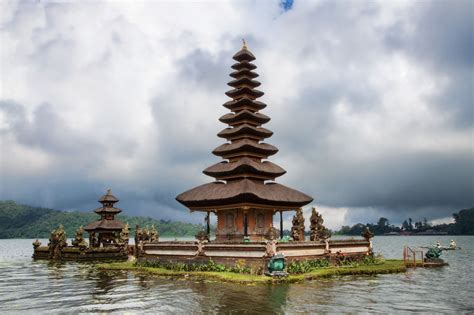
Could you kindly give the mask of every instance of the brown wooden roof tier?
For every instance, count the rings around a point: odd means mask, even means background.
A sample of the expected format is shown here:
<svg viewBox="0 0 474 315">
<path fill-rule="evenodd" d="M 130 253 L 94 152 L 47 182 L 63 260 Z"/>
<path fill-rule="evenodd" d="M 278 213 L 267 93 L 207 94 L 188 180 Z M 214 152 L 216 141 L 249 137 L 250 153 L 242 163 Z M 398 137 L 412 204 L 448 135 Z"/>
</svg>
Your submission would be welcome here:
<svg viewBox="0 0 474 315">
<path fill-rule="evenodd" d="M 252 98 L 257 98 L 262 96 L 265 94 L 261 91 L 257 90 L 247 87 L 243 87 L 230 90 L 225 93 L 228 96 L 233 98 L 237 98 L 245 96 L 249 96 Z"/>
<path fill-rule="evenodd" d="M 251 63 L 243 61 L 244 62 L 239 62 L 232 65 L 231 68 L 237 70 L 241 70 L 239 69 L 245 68 L 251 70 L 253 70 L 257 68 L 257 66 Z"/>
<path fill-rule="evenodd" d="M 122 212 L 122 210 L 118 208 L 112 207 L 101 207 L 94 210 L 94 212 L 98 214 L 105 213 L 112 213 L 117 214 L 121 212 Z"/>
<path fill-rule="evenodd" d="M 98 201 L 102 203 L 105 202 L 110 202 L 114 203 L 119 201 L 120 200 L 113 195 L 112 194 L 111 189 L 108 189 L 106 194 L 100 197 L 100 199 Z"/>
<path fill-rule="evenodd" d="M 255 100 L 253 100 L 249 98 L 244 97 L 236 100 L 232 100 L 227 102 L 223 104 L 223 106 L 235 112 L 244 109 L 248 109 L 252 111 L 257 111 L 262 109 L 266 107 L 266 104 L 262 102 Z"/>
<path fill-rule="evenodd" d="M 261 127 L 257 127 L 247 124 L 243 124 L 232 128 L 227 128 L 218 133 L 217 135 L 222 138 L 226 138 L 228 140 L 235 140 L 241 138 L 250 138 L 260 140 L 271 137 L 273 132 L 265 128 Z"/>
<path fill-rule="evenodd" d="M 287 207 L 293 209 L 301 207 L 313 201 L 311 197 L 298 191 L 277 183 L 264 183 L 260 181 L 255 181 L 247 179 L 241 179 L 243 180 L 231 181 L 227 183 L 219 182 L 210 183 L 198 186 L 181 194 L 176 197 L 177 201 L 189 208 L 207 208 L 211 210 L 216 207 L 223 206 L 228 206 L 233 204 L 250 203 L 257 205 Z"/>
<path fill-rule="evenodd" d="M 224 161 L 213 165 L 207 168 L 202 172 L 205 174 L 214 177 L 218 179 L 225 179 L 228 177 L 234 178 L 234 175 L 243 174 L 251 174 L 258 175 L 258 178 L 273 179 L 282 175 L 286 173 L 284 169 L 277 165 L 269 161 L 260 162 L 248 157 L 243 157 L 234 162 L 230 162 Z"/>
<path fill-rule="evenodd" d="M 249 62 L 254 60 L 256 59 L 254 55 L 248 50 L 244 48 L 243 48 L 233 55 L 233 59 L 240 62 L 245 61 Z"/>
<path fill-rule="evenodd" d="M 238 79 L 233 80 L 228 83 L 228 85 L 235 88 L 247 86 L 248 87 L 255 88 L 261 85 L 261 83 L 248 77 L 243 76 Z"/>
<path fill-rule="evenodd" d="M 230 76 L 234 78 L 239 78 L 244 76 L 248 77 L 255 78 L 259 76 L 258 74 L 248 69 L 244 68 L 241 69 L 237 71 L 233 71 L 235 72 L 230 73 Z"/>
<path fill-rule="evenodd" d="M 237 113 L 229 113 L 222 116 L 218 119 L 222 122 L 233 126 L 234 125 L 246 123 L 256 126 L 267 123 L 271 118 L 267 116 L 258 112 L 254 113 L 250 111 L 246 110 L 242 110 Z"/>
<path fill-rule="evenodd" d="M 123 229 L 125 225 L 123 222 L 115 220 L 107 220 L 103 219 L 105 220 L 96 221 L 89 224 L 83 229 L 89 232 L 96 230 L 104 230 L 119 231 Z"/>
<path fill-rule="evenodd" d="M 226 143 L 219 146 L 211 152 L 215 155 L 223 157 L 225 159 L 232 157 L 249 155 L 264 158 L 276 154 L 279 150 L 274 146 L 269 144 L 263 143 L 258 143 L 252 140 L 246 139 L 241 139 L 235 141 L 231 143 Z"/>
</svg>

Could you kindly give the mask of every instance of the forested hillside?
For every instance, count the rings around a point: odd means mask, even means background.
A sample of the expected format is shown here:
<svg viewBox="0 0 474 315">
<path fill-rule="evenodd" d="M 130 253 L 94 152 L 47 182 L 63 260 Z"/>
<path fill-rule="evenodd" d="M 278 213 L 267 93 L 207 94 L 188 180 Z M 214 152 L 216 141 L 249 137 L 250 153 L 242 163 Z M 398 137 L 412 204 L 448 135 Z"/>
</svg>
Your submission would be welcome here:
<svg viewBox="0 0 474 315">
<path fill-rule="evenodd" d="M 0 201 L 0 238 L 48 238 L 51 231 L 60 224 L 63 224 L 68 237 L 73 237 L 76 229 L 82 225 L 84 226 L 90 222 L 98 220 L 99 216 L 91 212 L 81 212 L 77 211 L 69 212 L 17 204 L 13 201 Z M 200 230 L 204 228 L 202 225 L 172 221 L 159 220 L 146 217 L 135 217 L 120 215 L 117 218 L 122 221 L 128 223 L 131 229 L 130 236 L 134 235 L 134 229 L 137 224 L 143 227 L 147 225 L 155 225 L 161 236 L 171 236 L 176 237 L 193 236 Z"/>
</svg>

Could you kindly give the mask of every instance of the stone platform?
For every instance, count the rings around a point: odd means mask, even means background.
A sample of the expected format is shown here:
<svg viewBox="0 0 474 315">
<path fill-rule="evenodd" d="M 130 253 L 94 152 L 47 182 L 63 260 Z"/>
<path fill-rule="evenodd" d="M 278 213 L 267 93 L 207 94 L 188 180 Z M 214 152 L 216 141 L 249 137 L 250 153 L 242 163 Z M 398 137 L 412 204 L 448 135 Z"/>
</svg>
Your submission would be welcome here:
<svg viewBox="0 0 474 315">
<path fill-rule="evenodd" d="M 277 253 L 282 253 L 288 262 L 306 260 L 313 260 L 325 258 L 348 257 L 364 257 L 372 252 L 371 242 L 364 240 L 331 240 L 324 242 L 313 242 L 309 241 L 293 242 L 280 242 L 274 241 L 245 243 L 243 242 L 195 242 L 191 241 L 187 242 L 180 241 L 158 242 L 144 242 L 138 245 L 137 255 L 138 261 L 158 261 L 171 264 L 178 263 L 185 263 L 189 264 L 198 263 L 206 263 L 210 260 L 230 267 L 234 266 L 238 263 L 253 268 L 261 266 L 265 266 L 269 259 Z"/>
</svg>

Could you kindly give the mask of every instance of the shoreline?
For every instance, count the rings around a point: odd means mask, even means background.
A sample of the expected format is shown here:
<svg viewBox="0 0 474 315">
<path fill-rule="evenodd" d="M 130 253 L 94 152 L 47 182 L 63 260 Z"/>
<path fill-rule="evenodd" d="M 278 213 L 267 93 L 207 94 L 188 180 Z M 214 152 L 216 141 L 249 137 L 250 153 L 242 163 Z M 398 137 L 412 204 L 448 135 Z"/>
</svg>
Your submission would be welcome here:
<svg viewBox="0 0 474 315">
<path fill-rule="evenodd" d="M 299 274 L 291 274 L 284 278 L 273 278 L 265 275 L 245 274 L 229 272 L 180 271 L 176 271 L 163 268 L 136 266 L 134 262 L 123 262 L 105 263 L 97 265 L 97 268 L 104 271 L 130 271 L 148 274 L 160 277 L 189 279 L 190 280 L 217 280 L 227 282 L 246 284 L 253 284 L 288 283 L 292 283 L 318 279 L 349 275 L 373 275 L 382 274 L 401 273 L 407 270 L 403 260 L 391 259 L 387 259 L 380 263 L 369 265 L 345 266 L 334 266 L 317 269 L 307 273 Z"/>
</svg>

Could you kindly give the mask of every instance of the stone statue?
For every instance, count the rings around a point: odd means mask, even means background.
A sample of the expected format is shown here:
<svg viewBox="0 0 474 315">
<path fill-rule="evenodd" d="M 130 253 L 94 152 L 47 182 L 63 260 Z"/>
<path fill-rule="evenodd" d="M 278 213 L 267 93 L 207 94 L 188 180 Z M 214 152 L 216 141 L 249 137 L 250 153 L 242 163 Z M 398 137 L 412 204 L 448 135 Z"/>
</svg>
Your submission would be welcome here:
<svg viewBox="0 0 474 315">
<path fill-rule="evenodd" d="M 135 243 L 136 245 L 142 240 L 143 236 L 143 234 L 141 229 L 138 224 L 137 226 L 136 224 L 135 237 Z"/>
<path fill-rule="evenodd" d="M 305 240 L 304 231 L 304 219 L 302 211 L 302 209 L 300 208 L 296 210 L 296 213 L 292 221 L 291 235 L 294 241 L 303 241 Z"/>
<path fill-rule="evenodd" d="M 196 239 L 202 242 L 203 241 L 209 241 L 209 235 L 205 232 L 207 231 L 202 230 L 198 232 L 195 236 Z"/>
<path fill-rule="evenodd" d="M 425 257 L 427 261 L 435 261 L 440 260 L 441 252 L 442 254 L 442 248 L 432 247 L 426 252 Z"/>
<path fill-rule="evenodd" d="M 146 227 L 145 225 L 145 228 L 143 228 L 142 233 L 142 239 L 140 240 L 144 241 L 148 241 L 150 237 L 150 232 L 147 225 Z"/>
<path fill-rule="evenodd" d="M 204 244 L 208 242 L 205 240 L 198 240 L 197 243 L 197 249 L 196 256 L 205 256 L 205 253 Z"/>
<path fill-rule="evenodd" d="M 77 230 L 76 231 L 74 240 L 72 242 L 72 246 L 82 248 L 86 248 L 87 246 L 87 244 L 83 236 L 84 230 L 82 226 L 79 226 L 81 227 Z"/>
<path fill-rule="evenodd" d="M 94 232 L 90 232 L 89 237 L 89 244 L 91 248 L 96 247 L 100 246 L 99 245 L 97 240 L 96 233 Z"/>
<path fill-rule="evenodd" d="M 121 231 L 119 235 L 118 240 L 117 242 L 119 246 L 127 246 L 129 242 L 129 227 L 128 222 Z"/>
<path fill-rule="evenodd" d="M 41 242 L 37 239 L 32 243 L 34 250 L 35 250 L 39 247 L 41 246 Z"/>
<path fill-rule="evenodd" d="M 323 242 L 330 237 L 330 233 L 328 229 L 323 225 L 324 221 L 321 214 L 316 211 L 316 208 L 312 207 L 312 214 L 310 218 L 310 231 L 311 229 L 310 240 L 312 241 L 319 242 Z"/>
<path fill-rule="evenodd" d="M 266 233 L 265 234 L 265 239 L 270 240 L 274 240 L 278 238 L 279 236 L 279 230 L 274 227 L 269 227 Z"/>
<path fill-rule="evenodd" d="M 374 233 L 368 228 L 370 227 L 366 227 L 365 231 L 360 235 L 367 241 L 371 241 L 369 240 L 374 237 Z"/>
<path fill-rule="evenodd" d="M 265 257 L 272 257 L 277 253 L 276 242 L 275 240 L 270 240 L 266 242 L 265 249 Z"/>
<path fill-rule="evenodd" d="M 149 230 L 149 239 L 147 239 L 151 242 L 158 242 L 159 240 L 159 234 L 154 225 L 153 224 Z"/>
<path fill-rule="evenodd" d="M 49 240 L 48 246 L 49 248 L 50 258 L 56 259 L 61 258 L 62 254 L 62 249 L 67 246 L 67 240 L 66 233 L 65 233 L 63 225 L 61 224 L 58 228 L 52 231 Z"/>
</svg>

